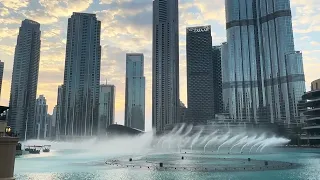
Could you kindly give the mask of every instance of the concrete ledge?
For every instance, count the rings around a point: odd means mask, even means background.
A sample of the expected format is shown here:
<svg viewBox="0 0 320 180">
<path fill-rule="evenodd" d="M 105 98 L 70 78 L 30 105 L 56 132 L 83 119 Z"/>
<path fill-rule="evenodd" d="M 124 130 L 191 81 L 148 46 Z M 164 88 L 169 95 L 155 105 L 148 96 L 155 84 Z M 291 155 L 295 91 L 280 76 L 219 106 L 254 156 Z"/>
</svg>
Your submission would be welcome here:
<svg viewBox="0 0 320 180">
<path fill-rule="evenodd" d="M 0 137 L 0 160 L 1 158 L 0 165 L 0 180 L 11 180 L 16 179 L 13 177 L 14 171 L 15 158 L 16 150 L 16 146 L 19 140 L 19 138 L 15 137 Z"/>
</svg>

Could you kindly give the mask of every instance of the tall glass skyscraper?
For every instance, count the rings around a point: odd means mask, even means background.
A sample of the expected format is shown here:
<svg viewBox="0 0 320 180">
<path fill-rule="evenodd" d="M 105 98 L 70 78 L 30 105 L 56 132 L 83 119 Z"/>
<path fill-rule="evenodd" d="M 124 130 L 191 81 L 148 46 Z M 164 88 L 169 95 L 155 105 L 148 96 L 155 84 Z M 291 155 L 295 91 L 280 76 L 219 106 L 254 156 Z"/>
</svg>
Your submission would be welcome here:
<svg viewBox="0 0 320 180">
<path fill-rule="evenodd" d="M 222 85 L 222 79 L 221 60 L 221 46 L 213 46 L 212 49 L 212 56 L 213 64 L 212 62 L 213 68 L 213 76 L 214 94 L 214 110 L 215 114 L 222 113 L 223 111 L 223 104 Z"/>
<path fill-rule="evenodd" d="M 178 0 L 153 0 L 153 33 L 152 72 L 152 119 L 152 125 L 156 132 L 162 132 L 167 125 L 170 126 L 178 121 L 179 95 L 179 33 Z"/>
<path fill-rule="evenodd" d="M 3 63 L 0 59 L 0 94 L 1 96 L 2 84 L 3 79 L 4 65 L 4 61 Z"/>
<path fill-rule="evenodd" d="M 190 27 L 186 29 L 187 39 L 186 43 L 187 59 L 187 84 L 188 106 L 189 115 L 188 122 L 196 124 L 206 124 L 208 120 L 211 120 L 215 118 L 214 105 L 215 96 L 214 98 L 213 62 L 211 26 L 200 26 L 198 27 Z"/>
<path fill-rule="evenodd" d="M 126 55 L 126 80 L 125 103 L 125 126 L 138 129 L 144 131 L 145 129 L 145 88 L 144 65 L 144 54 L 131 53 Z"/>
<path fill-rule="evenodd" d="M 63 89 L 63 96 L 61 120 L 60 137 L 63 136 L 73 137 L 78 136 L 91 136 L 97 134 L 99 102 L 100 74 L 101 52 L 100 40 L 101 22 L 98 21 L 95 14 L 79 13 L 74 13 L 68 20 L 68 28 L 66 50 L 65 65 Z"/>
<path fill-rule="evenodd" d="M 115 116 L 115 97 L 116 89 L 114 85 L 108 84 L 106 81 L 106 84 L 100 85 L 99 104 L 99 116 L 98 131 L 99 135 L 104 135 L 106 134 L 106 130 L 109 125 L 114 124 Z"/>
<path fill-rule="evenodd" d="M 61 85 L 59 86 L 58 87 L 57 99 L 56 112 L 56 121 L 55 119 L 56 124 L 55 127 L 56 125 L 55 132 L 57 141 L 58 140 L 60 140 L 60 133 L 61 133 L 60 129 L 64 129 L 61 126 L 62 116 L 63 118 L 62 113 L 63 111 L 62 110 L 63 94 L 62 96 L 63 90 L 63 85 Z"/>
<path fill-rule="evenodd" d="M 36 134 L 35 133 L 35 123 L 34 119 L 35 111 L 35 105 L 37 90 L 38 78 L 41 42 L 40 38 L 41 34 L 40 28 L 40 24 L 34 21 L 26 19 L 27 20 L 22 21 L 17 40 L 17 44 L 15 50 L 11 85 L 10 100 L 9 105 L 10 107 L 8 121 L 9 125 L 12 127 L 13 131 L 19 134 L 20 138 L 24 139 L 28 138 L 34 138 Z"/>
<path fill-rule="evenodd" d="M 223 62 L 224 71 L 223 84 L 224 93 L 228 92 L 228 96 L 225 96 L 224 101 L 225 110 L 229 112 L 230 117 L 239 121 L 256 122 L 263 121 L 282 124 L 290 124 L 298 115 L 297 103 L 305 91 L 305 80 L 304 76 L 301 52 L 296 52 L 294 46 L 290 0 L 279 0 L 275 1 L 265 0 L 226 0 L 226 14 L 227 44 L 224 45 L 224 49 L 228 51 L 228 55 L 224 57 Z"/>
<path fill-rule="evenodd" d="M 48 126 L 49 122 L 47 118 L 47 113 L 48 107 L 46 99 L 44 96 L 45 95 L 41 95 L 36 99 L 35 108 L 35 128 L 37 136 L 37 139 L 43 139 L 47 138 L 48 132 Z"/>
</svg>

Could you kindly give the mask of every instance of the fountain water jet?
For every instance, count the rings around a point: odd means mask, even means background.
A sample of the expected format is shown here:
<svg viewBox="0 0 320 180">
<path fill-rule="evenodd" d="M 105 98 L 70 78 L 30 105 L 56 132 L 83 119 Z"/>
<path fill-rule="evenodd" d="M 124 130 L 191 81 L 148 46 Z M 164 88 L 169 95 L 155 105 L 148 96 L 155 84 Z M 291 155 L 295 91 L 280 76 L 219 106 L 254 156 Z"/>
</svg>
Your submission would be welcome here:
<svg viewBox="0 0 320 180">
<path fill-rule="evenodd" d="M 240 153 L 244 151 L 242 150 L 247 146 L 252 144 L 256 138 L 258 136 L 255 135 L 254 137 L 250 138 L 248 138 L 247 142 L 243 145 L 240 151 Z"/>
<path fill-rule="evenodd" d="M 232 149 L 238 145 L 244 142 L 248 139 L 248 136 L 246 136 L 244 137 L 237 142 L 239 143 L 237 143 L 230 148 L 229 152 L 231 153 Z"/>
<path fill-rule="evenodd" d="M 234 142 L 235 141 L 240 137 L 241 137 L 241 135 L 237 135 L 233 137 L 228 140 L 226 139 L 228 139 L 229 135 L 224 139 L 221 139 L 221 141 L 224 141 L 218 148 L 217 151 L 218 153 L 220 149 L 223 145 Z M 226 140 L 228 141 L 226 141 L 224 140 Z"/>
<path fill-rule="evenodd" d="M 249 153 L 251 153 L 252 149 L 256 146 L 262 143 L 261 142 L 264 138 L 265 140 L 265 134 L 262 135 L 258 138 L 252 143 L 254 145 L 250 148 Z"/>
<path fill-rule="evenodd" d="M 193 145 L 197 142 L 197 141 L 202 133 L 204 129 L 203 126 L 200 131 L 197 133 L 196 137 L 192 140 L 190 148 L 192 152 Z"/>
<path fill-rule="evenodd" d="M 215 135 L 218 131 L 219 130 L 215 131 L 209 135 L 203 138 L 203 139 L 200 144 L 201 145 L 205 144 L 206 142 L 207 144 L 207 140 L 211 137 Z"/>
</svg>

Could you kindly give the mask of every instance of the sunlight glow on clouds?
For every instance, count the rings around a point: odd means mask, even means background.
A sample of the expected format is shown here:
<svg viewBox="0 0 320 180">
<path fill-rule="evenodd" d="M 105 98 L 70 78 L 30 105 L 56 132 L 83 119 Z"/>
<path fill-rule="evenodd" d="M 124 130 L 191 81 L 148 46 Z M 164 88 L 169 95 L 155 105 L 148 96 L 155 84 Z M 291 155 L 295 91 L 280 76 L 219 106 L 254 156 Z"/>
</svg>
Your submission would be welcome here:
<svg viewBox="0 0 320 180">
<path fill-rule="evenodd" d="M 42 37 L 38 91 L 37 95 L 44 94 L 49 104 L 50 113 L 56 103 L 57 89 L 63 80 L 65 49 L 67 30 L 67 19 L 75 12 L 97 13 L 98 19 L 102 21 L 101 38 L 102 53 L 101 72 L 101 83 L 105 83 L 106 79 L 110 83 L 116 85 L 116 119 L 117 123 L 123 123 L 124 114 L 125 74 L 125 53 L 135 52 L 144 53 L 145 59 L 146 93 L 146 118 L 147 130 L 151 127 L 151 105 L 152 66 L 151 62 L 152 52 L 152 0 L 31 0 L 0 0 L 0 59 L 5 62 L 4 79 L 1 100 L 1 105 L 7 105 L 9 100 L 12 68 L 14 52 L 18 31 L 22 20 L 29 18 L 39 22 L 41 25 Z M 186 47 L 185 28 L 189 26 L 206 25 L 212 25 L 213 45 L 218 45 L 226 40 L 225 23 L 224 0 L 179 0 L 180 54 L 180 98 L 186 105 Z M 320 8 L 320 0 L 291 0 L 296 50 L 302 50 L 304 57 L 304 66 L 308 90 L 312 80 L 319 78 L 320 61 L 319 57 L 320 47 L 320 16 L 318 12 Z"/>
<path fill-rule="evenodd" d="M 29 3 L 29 0 L 1 0 L 1 2 L 3 6 L 13 10 L 17 10 L 24 7 L 27 7 Z"/>
</svg>

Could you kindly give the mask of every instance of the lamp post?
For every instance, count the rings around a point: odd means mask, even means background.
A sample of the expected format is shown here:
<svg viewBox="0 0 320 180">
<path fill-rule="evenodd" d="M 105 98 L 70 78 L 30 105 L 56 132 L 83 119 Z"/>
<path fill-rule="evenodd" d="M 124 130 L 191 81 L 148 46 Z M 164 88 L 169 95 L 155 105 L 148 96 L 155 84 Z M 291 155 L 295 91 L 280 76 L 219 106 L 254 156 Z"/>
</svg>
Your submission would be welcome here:
<svg viewBox="0 0 320 180">
<path fill-rule="evenodd" d="M 5 134 L 8 136 L 12 136 L 12 130 L 10 126 L 7 126 L 5 129 Z"/>
</svg>

